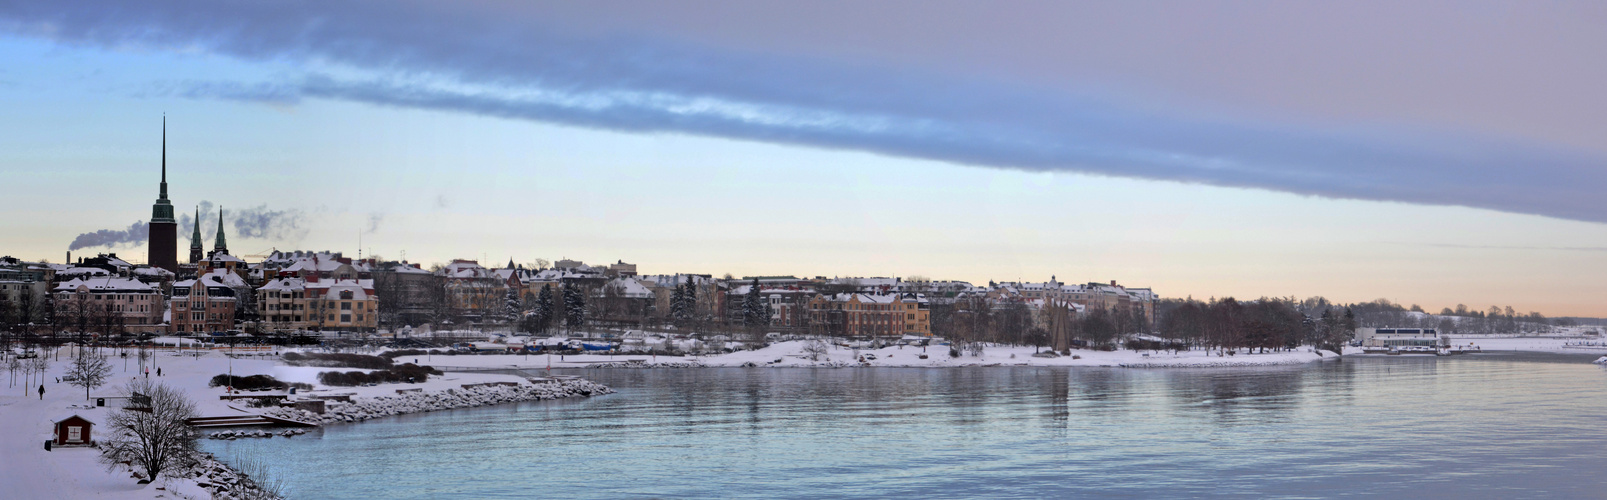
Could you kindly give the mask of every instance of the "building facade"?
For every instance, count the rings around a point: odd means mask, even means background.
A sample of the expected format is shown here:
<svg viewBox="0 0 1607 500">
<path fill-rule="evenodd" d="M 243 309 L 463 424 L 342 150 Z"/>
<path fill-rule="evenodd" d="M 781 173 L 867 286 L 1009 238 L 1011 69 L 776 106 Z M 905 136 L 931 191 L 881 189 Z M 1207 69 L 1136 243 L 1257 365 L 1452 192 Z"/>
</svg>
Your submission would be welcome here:
<svg viewBox="0 0 1607 500">
<path fill-rule="evenodd" d="M 92 332 L 109 335 L 128 333 L 165 333 L 168 327 L 163 323 L 164 297 L 158 287 L 134 279 L 103 277 L 102 278 L 74 279 L 59 284 L 54 289 L 53 307 L 57 324 L 71 331 Z"/>
</svg>

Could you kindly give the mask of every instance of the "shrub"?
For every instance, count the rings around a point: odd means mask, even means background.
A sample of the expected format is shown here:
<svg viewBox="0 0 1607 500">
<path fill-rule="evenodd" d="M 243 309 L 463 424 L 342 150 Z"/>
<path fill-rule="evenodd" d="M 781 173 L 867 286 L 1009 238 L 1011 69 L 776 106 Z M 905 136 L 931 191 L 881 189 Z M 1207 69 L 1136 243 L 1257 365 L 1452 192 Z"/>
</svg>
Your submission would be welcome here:
<svg viewBox="0 0 1607 500">
<path fill-rule="evenodd" d="M 304 390 L 309 390 L 313 388 L 312 384 L 302 383 L 288 383 L 280 381 L 271 376 L 267 375 L 235 376 L 231 378 L 228 374 L 221 374 L 212 378 L 209 383 L 210 387 L 228 386 L 240 390 L 286 389 L 292 387 Z"/>
<path fill-rule="evenodd" d="M 286 352 L 283 357 L 287 363 L 296 366 L 345 367 L 381 370 L 390 368 L 393 364 L 392 360 L 384 357 L 367 355 L 340 353 L 306 353 Z"/>
<path fill-rule="evenodd" d="M 331 386 L 356 386 L 371 383 L 386 383 L 423 382 L 427 380 L 429 375 L 440 375 L 444 373 L 429 366 L 421 366 L 408 363 L 385 370 L 378 370 L 366 373 L 359 371 L 335 372 L 322 372 L 318 375 L 320 383 Z"/>
</svg>

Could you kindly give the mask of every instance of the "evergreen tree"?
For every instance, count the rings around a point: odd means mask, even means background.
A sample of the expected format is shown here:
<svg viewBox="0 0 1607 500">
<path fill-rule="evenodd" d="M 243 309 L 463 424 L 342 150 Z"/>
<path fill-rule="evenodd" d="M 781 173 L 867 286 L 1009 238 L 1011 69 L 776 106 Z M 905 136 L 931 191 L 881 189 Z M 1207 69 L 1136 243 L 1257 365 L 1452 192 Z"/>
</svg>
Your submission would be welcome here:
<svg viewBox="0 0 1607 500">
<path fill-rule="evenodd" d="M 566 326 L 572 330 L 584 326 L 586 320 L 585 301 L 583 293 L 577 288 L 567 283 L 564 286 L 563 294 L 565 310 Z"/>
<path fill-rule="evenodd" d="M 750 327 L 755 326 L 757 318 L 758 296 L 758 290 L 757 279 L 754 284 L 750 286 L 749 292 L 745 294 L 741 303 L 742 325 Z"/>
<path fill-rule="evenodd" d="M 744 298 L 742 305 L 743 322 L 745 326 L 752 327 L 768 326 L 770 317 L 768 304 L 761 295 L 759 281 L 756 277 L 752 283 L 749 291 Z"/>
<path fill-rule="evenodd" d="M 530 331 L 538 333 L 545 333 L 550 326 L 554 315 L 554 302 L 553 293 L 550 285 L 544 284 L 536 299 L 534 307 L 529 316 L 529 321 L 531 325 Z"/>
<path fill-rule="evenodd" d="M 678 277 L 671 296 L 670 312 L 672 319 L 679 321 L 684 321 L 689 315 L 686 305 L 686 293 Z"/>
<path fill-rule="evenodd" d="M 504 308 L 504 318 L 511 328 L 519 320 L 521 308 L 522 309 L 517 288 L 510 286 L 506 296 Z"/>
<path fill-rule="evenodd" d="M 684 300 L 687 317 L 690 318 L 697 316 L 697 290 L 694 276 L 689 275 L 685 284 Z"/>
</svg>

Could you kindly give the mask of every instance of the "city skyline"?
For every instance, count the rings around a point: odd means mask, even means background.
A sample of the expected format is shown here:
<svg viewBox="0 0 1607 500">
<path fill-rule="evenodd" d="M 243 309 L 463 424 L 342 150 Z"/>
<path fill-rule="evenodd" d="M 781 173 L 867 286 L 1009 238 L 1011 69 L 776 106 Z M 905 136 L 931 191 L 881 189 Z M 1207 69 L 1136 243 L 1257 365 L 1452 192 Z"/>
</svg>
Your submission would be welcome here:
<svg viewBox="0 0 1607 500">
<path fill-rule="evenodd" d="M 1607 316 L 1606 239 L 1592 193 L 1601 192 L 1603 131 L 1576 111 L 1546 99 L 1578 98 L 1587 110 L 1602 103 L 1577 91 L 1549 97 L 1520 93 L 1521 79 L 1474 80 L 1525 67 L 1499 53 L 1475 59 L 1480 70 L 1406 69 L 1380 62 L 1311 70 L 1265 89 L 1293 89 L 1347 67 L 1402 86 L 1361 99 L 1338 90 L 1313 100 L 1276 92 L 1222 91 L 1243 83 L 1225 72 L 1181 66 L 1173 77 L 1134 67 L 1175 57 L 1153 52 L 1120 64 L 1099 61 L 1135 54 L 1093 49 L 1097 56 L 1021 51 L 1022 61 L 981 62 L 983 54 L 1024 48 L 1023 42 L 991 42 L 951 60 L 933 57 L 933 47 L 900 46 L 912 24 L 956 21 L 952 18 L 897 24 L 884 34 L 802 16 L 805 23 L 863 37 L 861 50 L 789 30 L 741 53 L 810 63 L 807 83 L 866 82 L 869 90 L 818 94 L 724 74 L 730 82 L 626 67 L 609 83 L 562 73 L 523 74 L 489 63 L 456 67 L 458 82 L 416 81 L 447 70 L 433 53 L 387 65 L 262 37 L 261 54 L 207 29 L 183 25 L 158 12 L 115 24 L 49 6 L 1 9 L 0 53 L 20 63 L 0 72 L 0 99 L 17 112 L 6 124 L 4 175 L 30 181 L 0 223 L 12 256 L 56 261 L 79 235 L 147 222 L 160 164 L 157 119 L 169 113 L 170 196 L 186 230 L 192 207 L 228 205 L 258 218 L 229 234 L 239 255 L 291 249 L 345 251 L 429 263 L 469 257 L 489 264 L 563 258 L 638 263 L 646 273 L 829 276 L 924 276 L 971 281 L 1110 281 L 1150 286 L 1165 297 L 1323 296 L 1349 302 L 1383 298 L 1427 308 L 1502 305 L 1552 315 Z M 1099 161 L 1032 148 L 995 151 L 973 144 L 946 153 L 927 137 L 866 133 L 919 126 L 831 114 L 928 74 L 947 92 L 966 87 L 997 91 L 988 113 L 966 115 L 922 97 L 864 109 L 960 128 L 969 137 L 987 137 L 986 123 L 1051 137 L 1114 129 L 1106 142 L 1186 153 L 1208 151 L 1245 162 L 1292 157 L 1318 169 L 1303 181 L 1277 171 L 1251 179 L 1216 176 L 1207 168 L 1178 173 L 1147 162 Z M 634 14 L 605 22 L 594 12 L 562 8 L 550 14 L 577 27 L 541 33 L 556 40 L 601 40 L 585 50 L 649 41 L 680 57 L 706 56 L 716 70 L 745 60 L 733 55 L 752 26 L 773 26 L 783 10 L 745 16 L 745 27 L 695 33 L 702 23 L 677 15 L 648 30 Z M 719 122 L 623 127 L 583 103 L 632 80 L 647 90 L 710 97 Z M 1110 121 L 1044 124 L 1016 102 L 1047 97 L 1073 109 L 1085 102 L 1117 120 L 1191 137 L 1224 128 L 1219 139 L 1266 145 L 1220 150 L 1110 127 Z M 1311 149 L 1350 144 L 1403 171 L 1399 176 L 1356 168 L 1362 182 L 1317 189 L 1300 183 L 1352 172 L 1345 162 L 1310 161 Z M 565 112 L 526 113 L 506 107 L 540 89 L 519 87 L 546 77 L 587 95 Z M 1565 71 L 1591 43 L 1564 51 L 1560 43 L 1529 71 L 1565 72 L 1569 83 L 1601 70 L 1599 62 Z M 365 82 L 415 85 L 401 95 L 435 92 L 432 103 L 366 100 L 353 85 Z M 1439 38 L 1463 40 L 1484 10 L 1428 27 Z M 1435 84 L 1465 96 L 1467 108 L 1421 98 Z M 441 105 L 439 93 L 456 88 L 496 103 Z M 1202 26 L 1273 29 L 1252 21 L 1209 18 L 1190 33 L 1217 33 Z M 82 247 L 75 254 L 113 251 L 138 261 L 144 246 L 124 245 Z M 1345 38 L 1316 33 L 1290 43 L 1314 51 Z M 479 4 L 454 15 L 477 21 L 511 6 Z M 1416 57 L 1468 55 L 1400 41 Z M 1522 13 L 1529 22 L 1576 13 L 1564 8 Z M 390 21 L 402 26 L 428 8 L 410 5 Z M 1453 146 L 1487 138 L 1461 164 Z M 1519 98 L 1529 109 L 1510 115 L 1501 98 Z M 1205 35 L 1207 44 L 1240 46 L 1246 42 Z M 627 66 L 630 58 L 603 51 L 600 60 Z M 1133 19 L 1172 19 L 1173 14 L 1131 12 Z M 1255 58 L 1260 68 L 1304 68 Z M 1398 131 L 1421 142 L 1376 139 Z M 143 38 L 126 32 L 144 27 L 164 34 Z M 985 31 L 986 19 L 954 29 Z M 1510 22 L 1501 29 L 1524 31 L 1528 23 Z M 1032 162 L 1035 153 L 1064 168 Z"/>
</svg>

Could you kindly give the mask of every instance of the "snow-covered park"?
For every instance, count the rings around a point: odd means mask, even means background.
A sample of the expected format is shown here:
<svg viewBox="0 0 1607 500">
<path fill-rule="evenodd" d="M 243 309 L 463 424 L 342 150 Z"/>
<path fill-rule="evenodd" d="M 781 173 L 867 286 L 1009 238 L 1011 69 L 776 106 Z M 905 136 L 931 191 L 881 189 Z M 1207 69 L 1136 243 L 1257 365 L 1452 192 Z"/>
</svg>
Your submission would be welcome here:
<svg viewBox="0 0 1607 500">
<path fill-rule="evenodd" d="M 44 350 L 43 357 L 51 360 L 49 368 L 41 374 L 31 374 L 25 384 L 23 373 L 4 373 L 8 383 L 0 389 L 0 420 L 8 423 L 0 434 L 0 457 L 6 457 L 0 469 L 0 498 L 102 498 L 106 499 L 213 498 L 213 492 L 199 485 L 206 477 L 185 479 L 163 478 L 141 485 L 127 466 L 111 469 L 98 461 L 100 450 L 86 447 L 59 447 L 47 452 L 42 444 L 53 437 L 53 423 L 76 414 L 96 424 L 92 430 L 95 441 L 102 441 L 110 431 L 108 421 L 124 402 L 122 387 L 137 376 L 143 376 L 134 354 L 125 359 L 106 350 L 113 369 L 106 385 L 93 389 L 86 401 L 84 389 L 61 381 L 76 350 L 68 346 L 59 352 Z M 301 391 L 302 395 L 346 394 L 353 403 L 332 404 L 323 422 L 352 421 L 384 415 L 608 392 L 607 388 L 582 380 L 531 381 L 516 375 L 485 373 L 447 373 L 422 383 L 381 384 L 367 387 L 329 387 L 318 384 L 317 373 L 327 371 L 347 371 L 352 369 L 288 366 L 270 351 L 267 356 L 230 358 L 225 351 L 166 351 L 158 352 L 151 361 L 150 379 L 180 390 L 195 403 L 198 417 L 251 415 L 264 412 L 239 402 L 221 400 L 225 388 L 207 386 L 215 375 L 232 373 L 237 376 L 264 374 L 286 382 L 302 382 L 314 385 L 314 391 Z M 95 406 L 96 398 L 108 398 L 105 408 Z M 37 390 L 44 385 L 43 397 Z"/>
</svg>

